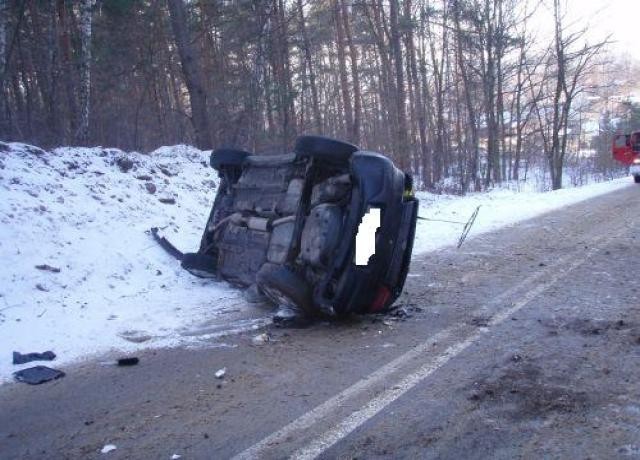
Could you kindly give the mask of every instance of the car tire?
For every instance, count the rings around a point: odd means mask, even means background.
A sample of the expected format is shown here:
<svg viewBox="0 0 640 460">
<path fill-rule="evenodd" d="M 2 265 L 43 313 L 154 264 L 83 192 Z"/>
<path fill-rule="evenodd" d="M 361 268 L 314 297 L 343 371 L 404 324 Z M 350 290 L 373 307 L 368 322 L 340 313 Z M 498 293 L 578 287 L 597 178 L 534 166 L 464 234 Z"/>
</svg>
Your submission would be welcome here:
<svg viewBox="0 0 640 460">
<path fill-rule="evenodd" d="M 215 169 L 219 171 L 221 168 L 228 167 L 240 167 L 247 157 L 252 153 L 241 150 L 222 148 L 221 149 L 217 149 L 212 152 L 210 158 L 210 165 Z"/>
<path fill-rule="evenodd" d="M 310 287 L 304 278 L 286 267 L 277 264 L 265 263 L 256 274 L 256 283 L 259 288 L 271 301 L 277 305 L 285 305 L 290 307 L 297 308 L 308 314 L 313 314 L 311 291 Z"/>
<path fill-rule="evenodd" d="M 197 253 L 185 253 L 181 262 L 181 266 L 186 270 L 195 276 L 202 278 L 216 278 L 216 272 L 217 260 L 213 257 L 208 255 Z"/>
<path fill-rule="evenodd" d="M 356 146 L 345 142 L 322 136 L 312 136 L 301 136 L 297 138 L 294 150 L 298 157 L 305 158 L 310 158 L 332 162 L 347 162 L 355 152 L 360 149 Z"/>
<path fill-rule="evenodd" d="M 640 183 L 640 175 L 634 175 L 634 182 L 636 183 Z"/>
</svg>

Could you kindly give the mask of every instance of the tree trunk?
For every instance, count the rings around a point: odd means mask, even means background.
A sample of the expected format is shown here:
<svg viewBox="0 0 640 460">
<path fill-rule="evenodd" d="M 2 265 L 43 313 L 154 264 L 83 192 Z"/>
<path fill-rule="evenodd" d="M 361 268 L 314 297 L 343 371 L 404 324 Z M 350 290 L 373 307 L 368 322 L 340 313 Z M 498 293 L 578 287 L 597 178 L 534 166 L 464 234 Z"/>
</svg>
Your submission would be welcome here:
<svg viewBox="0 0 640 460">
<path fill-rule="evenodd" d="M 404 77 L 403 60 L 400 37 L 398 14 L 399 5 L 397 0 L 390 0 L 390 23 L 391 47 L 394 58 L 396 79 L 396 87 L 397 93 L 396 102 L 398 119 L 396 156 L 401 169 L 408 169 L 410 155 L 408 141 L 408 128 L 406 110 L 406 98 Z"/>
<path fill-rule="evenodd" d="M 89 140 L 90 93 L 91 85 L 91 48 L 92 26 L 92 14 L 93 0 L 81 0 L 80 5 L 80 25 L 81 51 L 79 68 L 80 74 L 80 81 L 78 95 L 80 110 L 80 116 L 78 124 L 78 129 L 76 133 L 76 141 L 82 145 L 86 145 Z"/>
<path fill-rule="evenodd" d="M 8 26 L 7 25 L 9 15 L 8 12 L 8 0 L 0 0 L 0 135 L 8 137 L 9 127 L 7 122 L 8 118 L 7 113 L 8 106 L 7 101 L 8 94 L 5 90 L 5 75 L 7 67 L 6 63 L 7 35 Z"/>
<path fill-rule="evenodd" d="M 333 7 L 334 18 L 336 27 L 336 41 L 339 71 L 339 75 L 342 98 L 345 118 L 345 134 L 353 132 L 353 114 L 351 102 L 351 96 L 349 90 L 347 70 L 346 71 L 345 43 L 344 22 L 338 0 L 334 0 Z"/>
<path fill-rule="evenodd" d="M 71 46 L 70 29 L 71 27 L 65 2 L 65 0 L 58 0 L 57 5 L 59 24 L 61 32 L 62 66 L 64 75 L 65 89 L 68 111 L 68 116 L 66 121 L 63 125 L 65 129 L 63 134 L 62 143 L 67 143 L 70 132 L 75 127 L 77 131 L 78 112 L 75 94 L 75 76 L 72 67 L 73 67 L 72 58 L 73 52 Z"/>
<path fill-rule="evenodd" d="M 397 126 L 396 104 L 394 102 L 396 91 L 393 81 L 389 52 L 384 39 L 386 34 L 383 17 L 383 11 L 382 6 L 379 1 L 374 1 L 365 7 L 366 14 L 373 33 L 379 59 L 376 63 L 380 82 L 380 94 L 381 110 L 378 114 L 378 118 L 384 125 L 384 134 L 385 141 L 383 146 L 387 146 L 390 151 L 394 151 L 396 146 Z"/>
<path fill-rule="evenodd" d="M 410 74 L 407 76 L 413 89 L 415 103 L 414 108 L 420 145 L 420 157 L 424 157 L 428 155 L 428 150 L 426 132 L 426 120 L 425 111 L 427 110 L 426 103 L 423 98 L 419 79 L 415 44 L 414 39 L 413 26 L 411 26 L 406 35 L 405 45 L 407 52 L 409 63 Z M 410 19 L 412 6 L 411 0 L 405 0 L 404 9 L 404 16 Z M 425 186 L 430 187 L 431 185 L 430 177 L 422 177 Z M 414 173 L 419 172 L 417 161 Z"/>
<path fill-rule="evenodd" d="M 457 0 L 454 5 L 454 18 L 456 34 L 458 66 L 464 89 L 464 95 L 468 121 L 468 128 L 470 133 L 472 152 L 470 178 L 466 182 L 467 186 L 472 181 L 474 186 L 474 191 L 478 191 L 482 188 L 479 174 L 479 159 L 480 155 L 476 108 L 474 107 L 473 98 L 471 92 L 471 83 L 464 58 L 462 45 L 463 41 L 463 33 L 460 24 L 460 7 Z"/>
<path fill-rule="evenodd" d="M 360 129 L 362 113 L 361 102 L 361 95 L 358 65 L 358 59 L 356 47 L 355 47 L 351 30 L 349 16 L 345 0 L 339 0 L 341 5 L 341 10 L 342 22 L 349 52 L 350 60 L 350 67 L 352 79 L 354 104 L 353 109 L 353 121 L 350 134 L 350 140 L 355 144 L 360 143 Z"/>
<path fill-rule="evenodd" d="M 425 126 L 425 136 L 428 127 L 434 127 L 432 111 L 426 108 L 432 106 L 432 98 L 427 81 L 426 48 L 427 37 L 426 36 L 427 11 L 424 7 L 420 13 L 420 55 L 419 57 L 421 78 L 419 83 L 423 97 L 423 109 L 420 113 L 425 116 L 424 124 Z M 433 184 L 433 154 L 430 141 L 425 140 L 426 151 L 423 153 L 422 162 L 423 178 L 424 186 L 428 189 L 432 188 Z"/>
<path fill-rule="evenodd" d="M 199 59 L 189 37 L 187 26 L 186 8 L 183 0 L 167 0 L 170 14 L 171 23 L 185 81 L 189 95 L 191 110 L 191 120 L 194 128 L 197 148 L 208 149 L 212 147 L 210 128 L 210 121 L 207 106 L 207 95 L 204 88 L 199 65 Z"/>
<path fill-rule="evenodd" d="M 303 43 L 304 53 L 307 69 L 309 73 L 309 81 L 312 97 L 312 105 L 314 117 L 314 125 L 317 132 L 319 134 L 323 132 L 323 125 L 319 107 L 319 100 L 315 72 L 312 59 L 311 48 L 305 21 L 302 0 L 297 0 L 297 6 Z"/>
</svg>

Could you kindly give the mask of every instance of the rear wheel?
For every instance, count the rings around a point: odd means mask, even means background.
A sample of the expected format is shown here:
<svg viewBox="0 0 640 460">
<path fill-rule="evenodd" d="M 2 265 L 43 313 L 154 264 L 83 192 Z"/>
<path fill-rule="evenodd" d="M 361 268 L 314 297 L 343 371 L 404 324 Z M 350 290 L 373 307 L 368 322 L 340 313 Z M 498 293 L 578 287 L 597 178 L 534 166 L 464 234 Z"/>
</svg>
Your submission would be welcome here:
<svg viewBox="0 0 640 460">
<path fill-rule="evenodd" d="M 309 286 L 304 278 L 284 266 L 267 263 L 261 267 L 256 276 L 256 282 L 261 291 L 275 304 L 295 308 L 299 308 L 307 314 L 313 314 L 311 291 Z"/>
<path fill-rule="evenodd" d="M 640 175 L 634 175 L 634 182 L 636 183 L 640 183 Z"/>
<path fill-rule="evenodd" d="M 219 171 L 225 167 L 236 167 L 240 168 L 247 157 L 252 153 L 241 150 L 223 148 L 221 149 L 217 149 L 212 152 L 210 159 L 210 163 L 213 168 Z"/>
<path fill-rule="evenodd" d="M 312 158 L 324 161 L 340 163 L 347 162 L 354 153 L 360 149 L 357 146 L 330 138 L 321 136 L 301 136 L 297 138 L 294 151 L 299 157 L 306 158 Z"/>
</svg>

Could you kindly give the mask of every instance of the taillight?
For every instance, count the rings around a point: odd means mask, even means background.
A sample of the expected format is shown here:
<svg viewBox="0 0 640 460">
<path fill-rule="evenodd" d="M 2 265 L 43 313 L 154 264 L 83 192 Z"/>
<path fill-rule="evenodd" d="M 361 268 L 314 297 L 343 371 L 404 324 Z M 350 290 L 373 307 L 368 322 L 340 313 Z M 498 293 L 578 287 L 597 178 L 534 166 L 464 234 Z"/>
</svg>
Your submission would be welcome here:
<svg viewBox="0 0 640 460">
<path fill-rule="evenodd" d="M 385 305 L 391 295 L 391 291 L 385 285 L 381 285 L 378 289 L 374 299 L 369 308 L 369 311 L 373 313 L 380 311 Z"/>
</svg>

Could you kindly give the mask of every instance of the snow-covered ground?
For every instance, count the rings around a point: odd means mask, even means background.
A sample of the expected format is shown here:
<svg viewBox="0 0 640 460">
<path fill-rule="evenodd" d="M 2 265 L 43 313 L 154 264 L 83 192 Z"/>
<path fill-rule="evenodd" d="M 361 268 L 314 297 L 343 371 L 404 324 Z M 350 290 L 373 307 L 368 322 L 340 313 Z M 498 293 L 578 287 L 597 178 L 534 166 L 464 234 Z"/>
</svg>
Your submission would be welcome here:
<svg viewBox="0 0 640 460">
<path fill-rule="evenodd" d="M 468 238 L 523 221 L 547 212 L 625 187 L 634 186 L 632 178 L 624 177 L 610 181 L 591 184 L 587 186 L 546 192 L 521 192 L 505 189 L 498 189 L 485 193 L 470 194 L 463 197 L 447 195 L 434 195 L 427 193 L 417 193 L 420 200 L 420 216 L 436 221 L 419 221 L 414 246 L 414 255 L 456 244 L 464 226 L 437 221 L 444 220 L 466 223 L 476 208 L 481 206 Z"/>
<path fill-rule="evenodd" d="M 181 270 L 177 262 L 158 247 L 147 231 L 157 225 L 182 250 L 195 250 L 215 192 L 217 177 L 208 165 L 208 153 L 184 146 L 164 147 L 149 154 L 127 153 L 114 149 L 92 148 L 59 148 L 50 153 L 19 143 L 0 143 L 0 308 L 0 382 L 10 380 L 12 372 L 31 365 L 13 366 L 10 352 L 54 351 L 59 357 L 50 365 L 56 367 L 86 357 L 117 351 L 124 354 L 144 348 L 212 344 L 213 340 L 231 331 L 252 329 L 268 321 L 269 310 L 245 303 L 241 292 L 224 283 L 200 280 Z M 631 185 L 629 177 L 608 182 L 543 194 L 502 190 L 462 197 L 421 194 L 421 215 L 426 218 L 465 221 L 477 206 L 482 205 L 470 237 L 533 217 L 550 210 Z M 455 244 L 462 229 L 459 225 L 423 220 L 418 223 L 415 254 Z M 176 203 L 160 202 L 172 198 Z"/>
</svg>

